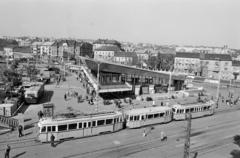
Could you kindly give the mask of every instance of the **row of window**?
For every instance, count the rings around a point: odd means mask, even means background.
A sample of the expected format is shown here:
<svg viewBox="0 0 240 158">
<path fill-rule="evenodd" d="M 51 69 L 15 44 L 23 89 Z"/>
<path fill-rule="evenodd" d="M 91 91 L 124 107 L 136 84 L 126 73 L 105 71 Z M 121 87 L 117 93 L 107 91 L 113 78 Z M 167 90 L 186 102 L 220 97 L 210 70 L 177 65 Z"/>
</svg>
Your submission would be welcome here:
<svg viewBox="0 0 240 158">
<path fill-rule="evenodd" d="M 123 121 L 121 117 L 120 118 L 108 119 L 98 120 L 85 122 L 73 123 L 68 124 L 60 125 L 57 126 L 57 130 L 56 131 L 56 126 L 47 126 L 47 129 L 46 126 L 43 126 L 41 130 L 41 132 L 49 132 L 62 131 L 73 130 L 87 128 L 95 127 L 100 126 L 108 125 L 116 123 L 121 122 Z"/>
<path fill-rule="evenodd" d="M 153 119 L 162 117 L 170 115 L 172 113 L 170 111 L 166 111 L 166 113 L 161 113 L 151 114 L 145 115 L 141 115 L 141 117 L 139 115 L 133 116 L 128 116 L 129 119 L 127 120 L 132 121 L 139 121 L 140 119 L 141 118 L 141 120 L 149 119 Z"/>
<path fill-rule="evenodd" d="M 183 110 L 185 109 L 176 109 L 178 110 L 174 109 L 173 108 L 173 112 L 175 112 L 179 114 L 193 112 L 197 112 L 206 111 L 210 110 L 211 106 L 206 106 L 202 107 L 196 107 Z"/>
</svg>

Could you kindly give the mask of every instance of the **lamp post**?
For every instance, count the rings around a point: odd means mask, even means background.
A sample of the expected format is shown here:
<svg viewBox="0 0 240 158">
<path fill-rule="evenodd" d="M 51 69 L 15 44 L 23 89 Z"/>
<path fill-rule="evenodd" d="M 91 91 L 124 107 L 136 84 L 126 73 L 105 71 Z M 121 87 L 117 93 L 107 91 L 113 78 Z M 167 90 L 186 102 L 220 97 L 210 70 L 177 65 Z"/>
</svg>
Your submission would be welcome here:
<svg viewBox="0 0 240 158">
<path fill-rule="evenodd" d="M 96 106 L 97 105 L 96 107 L 96 111 L 98 112 L 98 106 L 99 92 L 99 84 L 100 86 L 99 82 L 99 78 L 100 64 L 102 63 L 98 62 L 97 65 L 98 63 L 97 77 L 97 97 L 96 95 L 97 102 Z"/>
<path fill-rule="evenodd" d="M 217 93 L 216 96 L 217 94 L 216 99 L 217 105 L 216 103 L 217 107 L 218 109 L 218 106 L 219 94 L 220 88 L 221 74 L 221 61 L 219 58 L 219 64 L 220 64 L 219 68 L 219 72 L 218 81 Z"/>
<path fill-rule="evenodd" d="M 169 74 L 170 72 L 169 80 L 168 91 L 168 95 L 170 92 L 171 86 L 172 74 L 171 69 L 170 71 Z"/>
</svg>

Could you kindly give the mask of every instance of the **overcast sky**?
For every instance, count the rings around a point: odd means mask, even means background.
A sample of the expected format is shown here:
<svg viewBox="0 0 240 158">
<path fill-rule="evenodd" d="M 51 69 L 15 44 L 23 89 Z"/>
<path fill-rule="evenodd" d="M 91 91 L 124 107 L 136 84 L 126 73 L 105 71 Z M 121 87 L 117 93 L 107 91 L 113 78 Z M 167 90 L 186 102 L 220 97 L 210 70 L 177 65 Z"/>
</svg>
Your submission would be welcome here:
<svg viewBox="0 0 240 158">
<path fill-rule="evenodd" d="M 240 48 L 240 0 L 0 0 L 0 35 L 5 35 L 18 36 L 22 35 L 37 36 L 62 37 L 70 37 L 88 39 L 107 38 L 121 41 L 140 42 L 147 42 L 157 44 L 199 45 L 218 46 L 222 46 L 226 44 L 232 48 Z"/>
</svg>

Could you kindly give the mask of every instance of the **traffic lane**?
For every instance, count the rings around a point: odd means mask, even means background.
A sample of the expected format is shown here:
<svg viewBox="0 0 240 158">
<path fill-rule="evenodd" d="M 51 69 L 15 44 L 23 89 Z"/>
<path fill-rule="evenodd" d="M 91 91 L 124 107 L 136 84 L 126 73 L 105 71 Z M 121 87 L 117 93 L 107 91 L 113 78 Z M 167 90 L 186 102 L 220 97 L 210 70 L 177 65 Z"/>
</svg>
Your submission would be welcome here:
<svg viewBox="0 0 240 158">
<path fill-rule="evenodd" d="M 98 147 L 101 151 L 102 147 L 106 146 L 106 148 L 111 147 L 118 142 L 122 144 L 134 143 L 135 142 L 146 140 L 146 139 L 142 138 L 142 129 L 127 129 L 129 130 L 124 130 L 113 134 L 101 135 L 99 136 L 80 139 L 69 141 L 67 141 L 61 144 L 55 149 L 53 150 L 57 150 L 60 155 L 71 155 L 68 151 L 72 151 L 71 154 L 74 153 L 75 151 L 76 150 L 72 147 L 75 144 L 79 145 L 82 141 L 83 144 L 79 146 L 81 147 L 77 152 L 81 151 L 83 153 L 87 151 L 93 151 L 97 149 Z M 159 125 L 155 126 L 155 128 L 147 138 L 148 140 L 149 138 L 150 140 L 153 135 L 153 139 L 159 137 L 160 130 L 163 128 L 167 130 L 166 134 L 178 133 L 180 133 L 184 134 L 184 128 L 187 122 L 183 121 L 177 121 L 179 122 L 174 122 L 167 124 Z M 232 115 L 237 115 L 232 112 L 230 114 L 226 115 L 221 113 L 220 115 L 215 115 L 198 119 L 194 119 L 193 122 L 197 122 L 195 123 L 200 125 L 197 126 L 200 128 L 204 128 L 204 123 L 201 122 L 213 123 L 212 124 L 213 126 L 214 125 L 214 121 L 220 122 L 219 119 L 224 117 L 227 118 L 222 120 L 222 123 L 225 122 L 229 125 L 229 120 L 227 119 L 233 119 Z M 40 147 L 40 148 L 44 148 L 46 145 L 48 148 L 48 144 Z M 46 157 L 48 157 L 49 152 L 46 152 Z M 205 127 L 211 126 L 211 124 L 208 124 Z M 34 152 L 38 153 L 39 152 L 33 151 Z M 43 156 L 44 152 L 41 156 Z M 216 122 L 215 125 L 216 127 Z M 87 148 L 86 146 L 87 143 Z M 100 144 L 98 145 L 95 144 Z"/>
<path fill-rule="evenodd" d="M 161 132 L 156 132 L 158 133 L 157 137 L 159 137 L 159 133 Z M 114 152 L 120 152 L 116 150 L 116 149 L 112 149 L 116 151 Z M 74 156 L 78 156 L 77 154 L 76 155 L 72 155 L 74 158 Z M 108 154 L 103 155 L 106 156 Z M 133 138 L 136 139 L 136 137 Z M 104 150 L 104 148 L 101 149 Z M 81 154 L 79 154 L 80 157 Z M 158 130 L 153 130 L 156 131 Z M 134 150 L 133 148 L 132 150 Z M 231 116 L 231 118 L 232 118 L 232 117 Z M 179 134 L 179 131 L 178 132 Z M 101 147 L 102 147 L 102 146 L 101 145 Z M 118 148 L 119 148 L 119 147 L 118 146 Z M 112 151 L 111 150 L 111 152 L 112 152 Z M 125 152 L 126 152 L 126 151 L 125 150 Z M 89 156 L 89 155 L 88 154 L 88 156 Z M 112 156 L 112 155 L 111 154 L 111 156 Z"/>
</svg>

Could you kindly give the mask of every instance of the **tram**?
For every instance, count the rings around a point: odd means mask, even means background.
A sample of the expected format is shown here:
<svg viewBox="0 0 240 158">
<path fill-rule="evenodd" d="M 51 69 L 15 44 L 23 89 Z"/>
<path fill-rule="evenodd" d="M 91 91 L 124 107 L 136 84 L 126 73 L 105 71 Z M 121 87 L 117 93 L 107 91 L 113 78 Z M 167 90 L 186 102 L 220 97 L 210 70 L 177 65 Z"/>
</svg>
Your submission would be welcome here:
<svg viewBox="0 0 240 158">
<path fill-rule="evenodd" d="M 41 98 L 44 93 L 44 84 L 40 82 L 36 82 L 38 83 L 33 84 L 32 83 L 30 87 L 26 89 L 25 94 L 25 99 L 26 103 L 38 103 L 39 99 Z"/>
<path fill-rule="evenodd" d="M 50 141 L 50 138 L 52 134 L 55 136 L 56 141 L 65 139 L 70 138 L 77 138 L 96 135 L 104 133 L 119 131 L 119 130 L 123 129 L 123 123 L 124 121 L 122 113 L 117 111 L 118 112 L 113 112 L 103 113 L 93 114 L 85 116 L 82 116 L 78 118 L 62 118 L 64 117 L 54 119 L 48 118 L 41 119 L 38 124 L 39 130 L 38 140 L 41 142 L 46 142 Z"/>
<path fill-rule="evenodd" d="M 186 119 L 186 113 L 191 113 L 192 116 L 190 117 L 195 118 L 206 116 L 213 115 L 214 113 L 215 106 L 215 102 L 211 100 L 205 103 L 191 104 L 187 105 L 183 105 L 177 104 L 178 105 L 173 105 L 173 119 L 176 120 L 182 120 Z"/>
<path fill-rule="evenodd" d="M 160 106 L 161 107 L 152 107 L 135 109 L 129 110 L 125 112 L 126 120 L 126 127 L 131 128 L 136 128 L 148 125 L 171 122 L 170 121 L 172 120 L 172 109 L 168 107 L 164 107 Z"/>
</svg>

